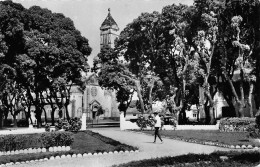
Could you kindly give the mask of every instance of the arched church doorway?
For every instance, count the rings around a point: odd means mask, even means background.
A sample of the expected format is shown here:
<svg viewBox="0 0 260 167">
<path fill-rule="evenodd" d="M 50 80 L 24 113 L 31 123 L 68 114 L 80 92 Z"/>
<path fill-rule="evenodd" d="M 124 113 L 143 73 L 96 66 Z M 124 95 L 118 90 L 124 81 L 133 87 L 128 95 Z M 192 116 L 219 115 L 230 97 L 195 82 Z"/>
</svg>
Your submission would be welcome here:
<svg viewBox="0 0 260 167">
<path fill-rule="evenodd" d="M 98 110 L 100 106 L 100 104 L 97 100 L 93 100 L 90 104 L 90 108 L 92 113 L 92 119 L 96 119 Z"/>
</svg>

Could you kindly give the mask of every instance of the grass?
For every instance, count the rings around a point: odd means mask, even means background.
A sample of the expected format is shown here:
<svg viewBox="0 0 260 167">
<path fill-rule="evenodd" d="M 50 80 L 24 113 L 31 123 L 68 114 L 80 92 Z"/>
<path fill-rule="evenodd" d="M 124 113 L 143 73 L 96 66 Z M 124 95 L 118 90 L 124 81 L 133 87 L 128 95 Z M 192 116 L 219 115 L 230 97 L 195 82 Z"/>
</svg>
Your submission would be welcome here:
<svg viewBox="0 0 260 167">
<path fill-rule="evenodd" d="M 208 155 L 206 154 L 190 154 L 173 157 L 169 157 L 157 158 L 143 160 L 137 161 L 133 161 L 125 164 L 115 165 L 112 167 L 140 167 L 138 166 L 147 167 L 166 167 L 171 166 L 178 167 L 182 166 L 189 167 L 239 167 L 251 167 L 258 165 L 260 162 L 260 152 L 254 151 L 256 152 L 216 152 Z M 225 160 L 222 159 L 223 155 L 225 158 Z"/>
<path fill-rule="evenodd" d="M 103 152 L 116 151 L 123 150 L 121 151 L 129 150 L 127 151 L 134 150 L 138 149 L 131 146 L 123 144 L 110 138 L 106 137 L 94 132 L 90 131 L 85 131 L 83 132 L 79 132 L 74 134 L 74 142 L 71 147 L 72 149 L 70 150 L 77 152 L 83 153 L 88 152 Z"/>
<path fill-rule="evenodd" d="M 177 138 L 189 140 L 194 140 L 198 142 L 214 142 L 229 145 L 245 145 L 260 146 L 260 143 L 254 141 L 249 138 L 249 133 L 245 132 L 221 132 L 217 131 L 197 130 L 178 130 L 174 131 L 170 130 L 164 130 L 159 132 L 161 132 L 161 135 L 166 136 L 172 138 Z M 152 131 L 142 131 L 145 133 L 150 134 L 154 134 L 154 132 Z"/>
<path fill-rule="evenodd" d="M 26 154 L 8 155 L 4 155 L 0 156 L 0 164 L 3 164 L 11 162 L 17 162 L 28 161 L 32 160 L 48 158 L 52 156 L 64 155 L 71 154 L 69 155 L 75 154 L 82 153 L 80 154 L 86 153 L 107 152 L 112 151 L 116 151 L 135 150 L 138 148 L 123 144 L 121 143 L 112 139 L 93 132 L 88 130 L 86 131 L 82 131 L 75 133 L 74 132 L 73 138 L 74 136 L 74 141 L 72 145 L 71 146 L 71 150 L 67 152 L 57 152 L 35 153 Z M 36 148 L 41 146 L 34 145 Z M 40 135 L 38 134 L 32 134 L 32 136 L 36 135 Z"/>
</svg>

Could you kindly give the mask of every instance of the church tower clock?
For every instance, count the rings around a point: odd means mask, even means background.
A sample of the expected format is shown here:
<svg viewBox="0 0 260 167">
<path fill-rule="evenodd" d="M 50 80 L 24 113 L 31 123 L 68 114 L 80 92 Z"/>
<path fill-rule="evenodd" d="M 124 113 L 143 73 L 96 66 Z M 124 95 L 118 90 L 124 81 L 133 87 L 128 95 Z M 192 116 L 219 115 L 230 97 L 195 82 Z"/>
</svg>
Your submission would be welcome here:
<svg viewBox="0 0 260 167">
<path fill-rule="evenodd" d="M 114 41 L 118 36 L 117 32 L 119 31 L 119 28 L 117 24 L 111 15 L 110 11 L 110 7 L 108 10 L 108 14 L 106 18 L 103 22 L 100 28 L 100 49 L 104 48 L 102 47 L 107 47 L 114 48 Z"/>
</svg>

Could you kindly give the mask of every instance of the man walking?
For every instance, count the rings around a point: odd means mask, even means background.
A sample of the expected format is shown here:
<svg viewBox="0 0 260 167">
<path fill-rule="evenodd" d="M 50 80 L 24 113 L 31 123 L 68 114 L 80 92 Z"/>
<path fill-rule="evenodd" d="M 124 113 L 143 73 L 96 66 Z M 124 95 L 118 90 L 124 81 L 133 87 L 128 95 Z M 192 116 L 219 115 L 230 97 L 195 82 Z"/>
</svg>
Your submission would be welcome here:
<svg viewBox="0 0 260 167">
<path fill-rule="evenodd" d="M 163 139 L 162 141 L 159 131 L 159 130 L 161 126 L 161 120 L 157 112 L 154 112 L 155 119 L 154 117 L 155 123 L 155 127 L 154 142 L 152 143 L 156 143 L 156 139 L 157 135 L 158 137 L 161 141 L 161 143 L 163 143 Z"/>
</svg>

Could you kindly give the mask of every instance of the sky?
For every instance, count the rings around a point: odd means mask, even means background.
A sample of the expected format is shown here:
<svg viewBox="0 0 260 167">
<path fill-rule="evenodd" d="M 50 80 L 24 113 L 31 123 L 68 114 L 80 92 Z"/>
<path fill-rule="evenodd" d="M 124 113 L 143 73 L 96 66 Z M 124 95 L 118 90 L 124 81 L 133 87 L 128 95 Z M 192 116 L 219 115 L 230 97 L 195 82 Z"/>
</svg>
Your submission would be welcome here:
<svg viewBox="0 0 260 167">
<path fill-rule="evenodd" d="M 150 12 L 156 11 L 160 12 L 164 6 L 170 5 L 174 3 L 176 4 L 183 3 L 181 4 L 192 5 L 194 0 L 13 0 L 13 2 L 21 3 L 25 8 L 29 8 L 36 5 L 50 10 L 54 13 L 63 13 L 67 17 L 72 19 L 76 28 L 81 32 L 82 36 L 86 37 L 89 41 L 90 47 L 92 48 L 92 52 L 88 59 L 89 66 L 93 65 L 92 59 L 99 53 L 100 49 L 100 31 L 99 29 L 102 23 L 105 19 L 108 13 L 108 8 L 110 8 L 110 12 L 112 16 L 117 23 L 120 29 L 119 32 L 123 30 L 128 23 L 130 23 L 142 13 L 147 12 L 152 13 Z"/>
</svg>

